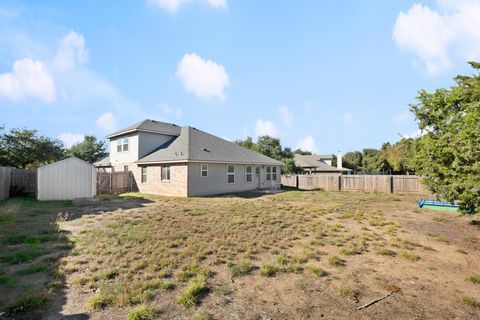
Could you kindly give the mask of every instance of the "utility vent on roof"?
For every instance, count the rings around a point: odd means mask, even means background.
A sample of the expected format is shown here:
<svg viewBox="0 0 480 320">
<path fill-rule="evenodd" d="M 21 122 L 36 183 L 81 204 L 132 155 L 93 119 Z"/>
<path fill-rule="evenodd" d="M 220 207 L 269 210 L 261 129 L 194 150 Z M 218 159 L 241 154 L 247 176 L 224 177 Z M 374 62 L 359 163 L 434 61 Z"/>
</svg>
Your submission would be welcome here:
<svg viewBox="0 0 480 320">
<path fill-rule="evenodd" d="M 206 152 L 210 152 L 208 153 L 212 152 L 208 150 L 209 149 L 203 148 L 202 150 Z"/>
</svg>

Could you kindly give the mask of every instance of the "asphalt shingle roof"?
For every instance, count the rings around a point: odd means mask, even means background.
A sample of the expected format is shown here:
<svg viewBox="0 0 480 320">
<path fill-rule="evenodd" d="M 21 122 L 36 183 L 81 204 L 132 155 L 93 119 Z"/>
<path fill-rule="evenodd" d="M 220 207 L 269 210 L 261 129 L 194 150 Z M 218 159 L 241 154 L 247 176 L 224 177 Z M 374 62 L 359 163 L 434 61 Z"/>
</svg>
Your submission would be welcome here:
<svg viewBox="0 0 480 320">
<path fill-rule="evenodd" d="M 107 136 L 107 138 L 111 138 L 117 136 L 127 133 L 137 131 L 142 131 L 160 133 L 175 136 L 179 136 L 181 127 L 171 123 L 167 123 L 154 120 L 147 119 L 142 121 L 141 121 L 118 131 Z"/>
<path fill-rule="evenodd" d="M 181 128 L 179 136 L 174 138 L 139 160 L 135 163 L 143 164 L 176 161 L 187 161 L 233 163 L 258 164 L 271 165 L 282 165 L 282 162 L 276 160 L 233 143 L 192 127 L 188 126 Z"/>
<path fill-rule="evenodd" d="M 343 168 L 341 170 L 322 161 L 323 157 L 322 155 L 302 155 L 296 154 L 294 157 L 295 165 L 299 167 L 306 168 L 315 168 L 315 170 L 320 171 L 340 172 L 341 171 L 351 171 L 351 169 L 341 167 Z"/>
</svg>

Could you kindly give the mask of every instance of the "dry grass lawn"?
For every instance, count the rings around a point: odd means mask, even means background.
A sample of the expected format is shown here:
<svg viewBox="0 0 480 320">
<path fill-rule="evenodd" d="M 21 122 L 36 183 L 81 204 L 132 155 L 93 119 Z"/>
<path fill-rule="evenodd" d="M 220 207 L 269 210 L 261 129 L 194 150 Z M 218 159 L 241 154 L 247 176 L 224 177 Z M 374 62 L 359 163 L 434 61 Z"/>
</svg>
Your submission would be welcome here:
<svg viewBox="0 0 480 320">
<path fill-rule="evenodd" d="M 62 315 L 81 315 L 94 319 L 304 319 L 350 319 L 354 318 L 415 319 L 480 318 L 480 247 L 479 226 L 474 220 L 451 213 L 416 208 L 417 195 L 347 193 L 314 191 L 289 191 L 275 195 L 245 194 L 225 197 L 184 199 L 146 196 L 150 201 L 131 199 L 104 201 L 95 207 L 69 208 L 68 221 L 56 221 L 61 233 L 68 235 L 73 248 L 59 258 L 49 280 L 61 279 L 63 286 L 51 292 L 45 313 L 47 318 L 55 319 Z M 362 310 L 357 308 L 390 292 L 391 296 Z M 9 262 L 0 262 L 5 274 L 11 274 Z"/>
</svg>

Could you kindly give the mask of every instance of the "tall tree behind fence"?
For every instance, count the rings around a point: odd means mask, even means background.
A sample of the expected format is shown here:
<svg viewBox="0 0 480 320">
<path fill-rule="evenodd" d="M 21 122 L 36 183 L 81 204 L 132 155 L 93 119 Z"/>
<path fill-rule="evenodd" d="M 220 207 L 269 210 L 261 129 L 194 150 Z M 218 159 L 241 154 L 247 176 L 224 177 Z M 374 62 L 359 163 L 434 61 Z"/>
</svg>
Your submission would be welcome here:
<svg viewBox="0 0 480 320">
<path fill-rule="evenodd" d="M 421 184 L 419 176 L 397 175 L 349 175 L 327 174 L 319 174 L 317 175 L 301 175 L 281 176 L 281 182 L 283 186 L 293 187 L 304 190 L 322 189 L 326 190 L 349 191 L 367 192 L 390 193 L 415 193 L 422 194 L 428 192 L 425 186 Z"/>
<path fill-rule="evenodd" d="M 11 168 L 7 167 L 0 167 L 0 200 L 8 199 L 9 195 L 11 182 Z"/>
<path fill-rule="evenodd" d="M 97 172 L 97 194 L 117 194 L 129 192 L 136 191 L 134 178 L 132 172 L 116 172 L 112 173 L 108 172 Z"/>
</svg>

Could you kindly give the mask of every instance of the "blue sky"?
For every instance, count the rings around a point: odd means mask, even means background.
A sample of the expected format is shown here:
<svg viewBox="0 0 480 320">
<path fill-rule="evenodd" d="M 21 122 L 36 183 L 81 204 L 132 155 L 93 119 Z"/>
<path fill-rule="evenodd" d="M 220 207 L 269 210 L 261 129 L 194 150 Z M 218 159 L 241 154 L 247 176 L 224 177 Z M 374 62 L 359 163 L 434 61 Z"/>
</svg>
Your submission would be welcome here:
<svg viewBox="0 0 480 320">
<path fill-rule="evenodd" d="M 465 61 L 480 58 L 480 0 L 395 1 L 372 0 L 354 1 L 286 1 L 182 0 L 115 1 L 7 1 L 0 2 L 0 123 L 8 128 L 21 127 L 37 129 L 43 134 L 64 140 L 68 144 L 79 140 L 83 134 L 93 134 L 101 138 L 110 132 L 146 118 L 190 125 L 230 140 L 263 134 L 271 134 L 281 139 L 283 145 L 295 148 L 299 146 L 320 153 L 355 150 L 367 147 L 379 148 L 384 141 L 395 142 L 402 135 L 416 135 L 417 126 L 408 111 L 408 105 L 415 102 L 417 90 L 423 88 L 428 90 L 451 85 L 454 74 L 472 73 Z"/>
</svg>

